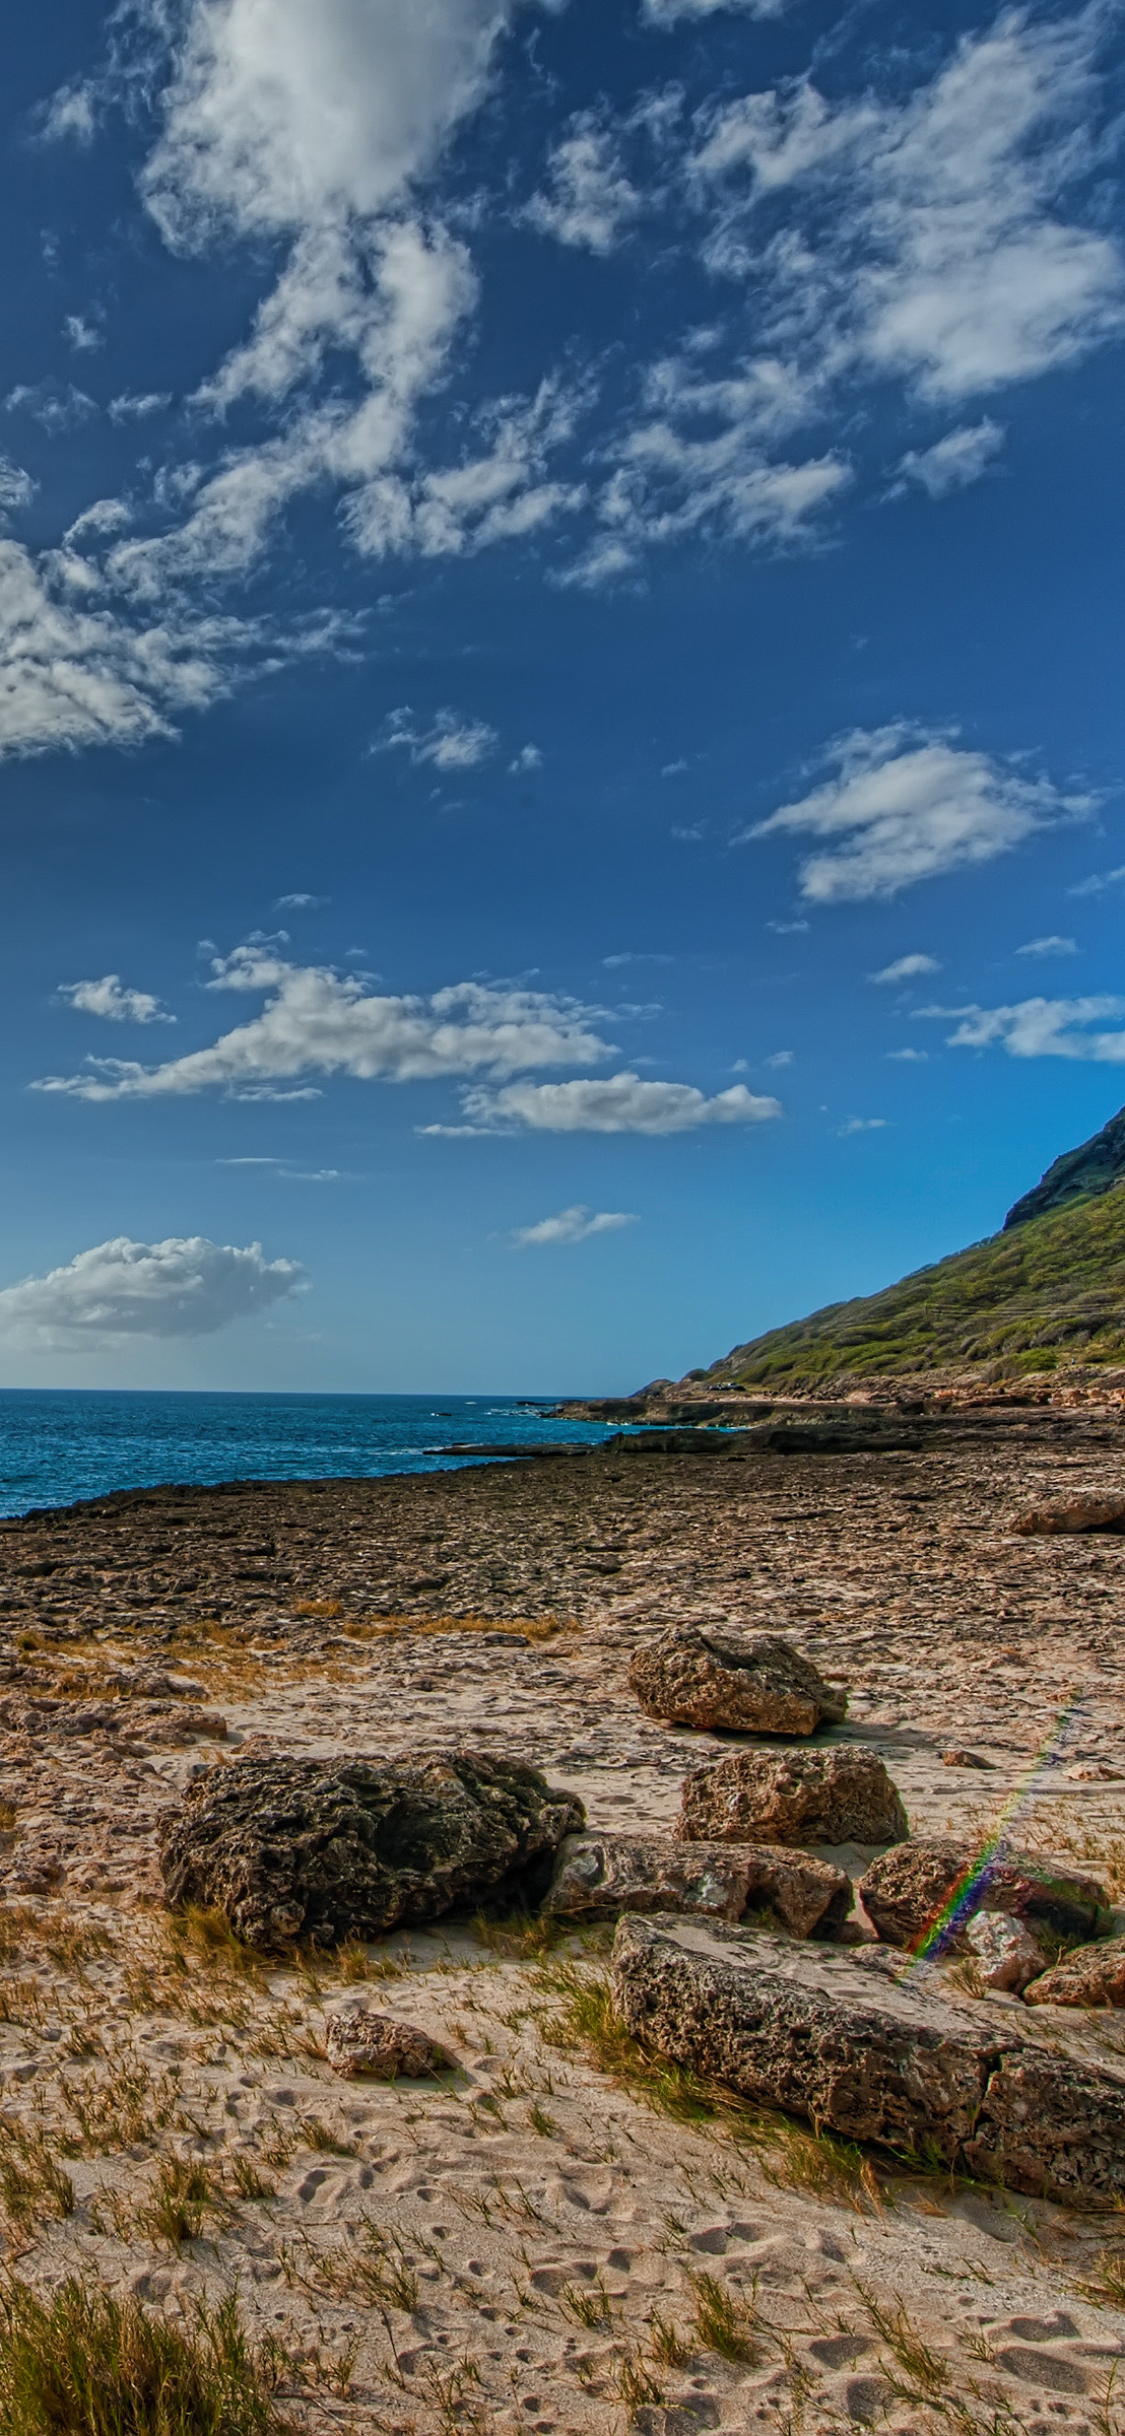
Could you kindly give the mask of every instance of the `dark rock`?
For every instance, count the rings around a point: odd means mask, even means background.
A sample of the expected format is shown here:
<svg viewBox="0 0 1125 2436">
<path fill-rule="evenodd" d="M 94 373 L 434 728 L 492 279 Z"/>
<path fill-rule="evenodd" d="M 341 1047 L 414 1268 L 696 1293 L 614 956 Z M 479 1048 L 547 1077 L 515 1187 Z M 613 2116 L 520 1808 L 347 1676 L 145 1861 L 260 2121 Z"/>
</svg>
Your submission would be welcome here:
<svg viewBox="0 0 1125 2436">
<path fill-rule="evenodd" d="M 952 1839 L 936 1838 L 903 1842 L 877 1858 L 863 1875 L 858 1890 L 865 1909 L 881 1940 L 903 1948 L 917 1944 L 930 1930 L 963 1880 L 967 1895 L 978 1855 Z M 966 1921 L 975 1911 L 1002 1912 L 1048 1926 L 1063 1936 L 1090 1937 L 1109 1902 L 1104 1888 L 1095 1880 L 1050 1862 L 1011 1852 L 988 1865 L 965 1910 Z"/>
<path fill-rule="evenodd" d="M 682 1788 L 677 1835 L 691 1841 L 765 1842 L 783 1845 L 863 1843 L 877 1844 L 897 1841 L 909 1835 L 908 1819 L 900 1797 L 881 1759 L 875 1753 L 847 1744 L 817 1749 L 776 1751 L 740 1750 L 689 1774 Z"/>
<path fill-rule="evenodd" d="M 699 1913 L 734 1922 L 749 1910 L 768 1908 L 794 1937 L 831 1936 L 841 1927 L 852 1905 L 852 1883 L 844 1872 L 816 1858 L 769 1845 L 686 1844 L 668 1838 L 584 1835 L 568 1836 L 559 1849 L 555 1877 L 542 1906 L 545 1913 L 570 1918 L 621 1912 Z"/>
<path fill-rule="evenodd" d="M 538 1770 L 514 1761 L 462 1751 L 395 1760 L 248 1759 L 205 1772 L 160 1827 L 160 1860 L 168 1902 L 219 1908 L 244 1940 L 264 1950 L 300 1937 L 328 1947 L 349 1935 L 373 1936 L 399 1923 L 419 1924 L 462 1904 L 533 1902 L 546 1887 L 555 1850 L 564 1835 L 584 1825 L 583 1805 L 572 1796 L 552 1789 Z"/>
<path fill-rule="evenodd" d="M 1050 1211 L 1109 1191 L 1125 1174 L 1125 1109 L 1121 1110 L 1089 1141 L 1055 1159 L 1038 1184 L 1014 1203 L 1003 1223 L 1006 1232 Z"/>
<path fill-rule="evenodd" d="M 790 1642 L 773 1635 L 744 1635 L 723 1623 L 677 1625 L 660 1640 L 637 1652 L 629 1666 L 629 1681 L 647 1715 L 708 1730 L 723 1729 L 806 1736 L 824 1722 L 839 1723 L 846 1712 L 847 1694 L 823 1681 L 816 1668 Z"/>
<path fill-rule="evenodd" d="M 660 2054 L 732 2087 L 749 2100 L 793 2112 L 840 2134 L 1037 2194 L 1051 2193 L 1092 2206 L 1116 2207 L 1125 2193 L 1125 2076 L 1077 2063 L 1030 2042 L 979 2004 L 956 2005 L 935 1998 L 927 1974 L 900 1981 L 842 1947 L 802 1944 L 716 1923 L 625 1917 L 616 1931 L 612 1968 L 617 2001 L 630 2032 Z"/>
</svg>

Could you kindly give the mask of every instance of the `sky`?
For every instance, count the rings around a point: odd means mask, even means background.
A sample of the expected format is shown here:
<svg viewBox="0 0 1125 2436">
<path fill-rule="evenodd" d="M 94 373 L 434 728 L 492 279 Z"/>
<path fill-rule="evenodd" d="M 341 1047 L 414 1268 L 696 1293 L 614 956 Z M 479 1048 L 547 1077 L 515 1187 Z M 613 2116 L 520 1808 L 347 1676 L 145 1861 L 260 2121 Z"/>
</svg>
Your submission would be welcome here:
<svg viewBox="0 0 1125 2436">
<path fill-rule="evenodd" d="M 1094 1132 L 1125 1099 L 1125 768 L 1120 661 L 1125 33 L 1119 4 L 994 9 L 954 0 L 298 0 L 63 0 L 9 18 L 0 161 L 7 280 L 0 324 L 0 795 L 2 802 L 0 1385 L 543 1393 L 627 1391 L 987 1235 L 1056 1154 Z"/>
</svg>

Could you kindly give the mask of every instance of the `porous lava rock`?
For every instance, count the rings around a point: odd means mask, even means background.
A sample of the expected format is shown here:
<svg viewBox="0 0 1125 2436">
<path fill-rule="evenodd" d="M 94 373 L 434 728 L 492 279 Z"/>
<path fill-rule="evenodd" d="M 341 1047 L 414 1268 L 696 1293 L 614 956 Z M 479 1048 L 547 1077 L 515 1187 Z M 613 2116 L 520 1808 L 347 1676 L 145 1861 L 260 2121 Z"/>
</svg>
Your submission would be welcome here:
<svg viewBox="0 0 1125 2436">
<path fill-rule="evenodd" d="M 637 1651 L 629 1666 L 629 1680 L 643 1710 L 657 1720 L 702 1728 L 807 1737 L 824 1723 L 839 1723 L 846 1713 L 847 1693 L 825 1682 L 813 1663 L 781 1636 L 744 1634 L 724 1623 L 677 1624 L 657 1641 Z"/>
<path fill-rule="evenodd" d="M 1116 2207 L 1125 2193 L 1125 2074 L 1077 2062 L 1032 2042 L 1006 2012 L 1000 2019 L 988 2006 L 942 2001 L 925 1975 L 896 1979 L 891 1958 L 870 1947 L 863 1956 L 845 1947 L 802 1943 L 716 1922 L 625 1916 L 616 1930 L 612 1967 L 615 1998 L 628 2029 L 652 2051 L 732 2087 L 748 2100 L 798 2114 L 849 2139 L 873 2142 L 1033 2194 L 1050 2193 L 1091 2206 Z"/>
<path fill-rule="evenodd" d="M 537 1769 L 512 1760 L 463 1750 L 393 1759 L 248 1758 L 204 1773 L 160 1825 L 159 1856 L 168 1903 L 217 1907 L 247 1943 L 266 1950 L 299 1938 L 330 1947 L 349 1935 L 369 1938 L 397 1925 L 431 1921 L 459 1905 L 533 1903 L 544 1891 L 558 1843 L 585 1823 L 582 1805 L 571 1795 L 551 1788 Z"/>
<path fill-rule="evenodd" d="M 769 1909 L 788 1932 L 797 1937 L 836 1935 L 852 1905 L 853 1888 L 847 1873 L 813 1856 L 770 1845 L 686 1844 L 667 1837 L 602 1836 L 588 1833 L 566 1837 L 559 1849 L 555 1875 L 542 1906 L 545 1913 L 562 1919 L 626 1912 L 695 1913 L 735 1922 L 749 1910 Z"/>
<path fill-rule="evenodd" d="M 919 1838 L 894 1846 L 874 1860 L 858 1884 L 861 1901 L 880 1939 L 899 1947 L 915 1946 L 934 1926 L 955 1891 L 963 1882 L 967 1894 L 979 1857 L 968 1847 L 947 1838 Z M 981 1876 L 968 1911 L 1001 1912 L 1048 1926 L 1061 1936 L 1092 1937 L 1109 1899 L 1097 1881 L 1053 1863 L 1013 1852 L 982 1867 Z"/>
<path fill-rule="evenodd" d="M 387 2082 L 401 2077 L 419 2078 L 448 2067 L 450 2059 L 445 2050 L 425 2030 L 378 2011 L 361 1998 L 330 2012 L 326 2022 L 325 2043 L 329 2065 L 343 2077 L 370 2076 Z"/>
<path fill-rule="evenodd" d="M 976 1964 L 982 1987 L 995 1992 L 1020 1994 L 1044 1969 L 1045 1958 L 1039 1945 L 1022 1921 L 1007 1914 L 982 1911 L 972 1916 L 965 1931 L 965 1942 Z"/>
<path fill-rule="evenodd" d="M 1068 2007 L 1125 2008 L 1125 1937 L 1118 1937 L 1079 1947 L 1068 1954 L 1057 1964 L 1024 1988 L 1025 2001 L 1032 2005 L 1047 2004 Z"/>
<path fill-rule="evenodd" d="M 1014 1532 L 1024 1535 L 1082 1534 L 1096 1532 L 1125 1533 L 1125 1500 L 1118 1496 L 1096 1497 L 1086 1496 L 1063 1500 L 1025 1510 L 1014 1518 L 1011 1527 Z"/>
<path fill-rule="evenodd" d="M 759 1842 L 795 1846 L 823 1843 L 888 1844 L 908 1837 L 909 1824 L 903 1803 L 880 1757 L 855 1745 L 842 1744 L 812 1749 L 776 1750 L 737 1750 L 692 1772 L 683 1783 L 676 1834 L 689 1841 Z"/>
</svg>

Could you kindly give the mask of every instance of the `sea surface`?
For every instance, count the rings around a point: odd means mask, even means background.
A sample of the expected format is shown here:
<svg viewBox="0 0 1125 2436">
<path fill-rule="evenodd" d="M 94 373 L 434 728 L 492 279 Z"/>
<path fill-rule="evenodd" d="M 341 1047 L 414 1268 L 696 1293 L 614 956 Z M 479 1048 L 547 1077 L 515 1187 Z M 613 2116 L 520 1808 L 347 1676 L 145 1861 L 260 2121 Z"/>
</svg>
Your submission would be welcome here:
<svg viewBox="0 0 1125 2436">
<path fill-rule="evenodd" d="M 216 1483 L 237 1479 L 365 1477 L 449 1469 L 485 1457 L 488 1448 L 527 1443 L 597 1443 L 609 1434 L 605 1426 L 551 1418 L 552 1399 L 182 1392 L 0 1390 L 0 1514 L 21 1514 L 32 1508 L 65 1505 L 118 1490 L 169 1482 Z"/>
</svg>

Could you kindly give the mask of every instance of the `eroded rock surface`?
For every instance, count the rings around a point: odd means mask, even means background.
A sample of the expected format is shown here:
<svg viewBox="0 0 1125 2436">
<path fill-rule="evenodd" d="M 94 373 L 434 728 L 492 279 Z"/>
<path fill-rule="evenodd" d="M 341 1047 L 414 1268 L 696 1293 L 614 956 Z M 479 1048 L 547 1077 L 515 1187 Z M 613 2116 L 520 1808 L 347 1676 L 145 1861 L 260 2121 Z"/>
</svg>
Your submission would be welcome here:
<svg viewBox="0 0 1125 2436">
<path fill-rule="evenodd" d="M 430 1922 L 460 1904 L 530 1901 L 543 1891 L 555 1850 L 564 1835 L 585 1824 L 581 1802 L 550 1787 L 539 1771 L 511 1760 L 462 1751 L 396 1760 L 249 1759 L 205 1772 L 160 1827 L 160 1862 L 168 1902 L 216 1907 L 247 1943 L 265 1950 L 301 1937 L 329 1947 L 350 1935 L 369 1938 L 395 1925 Z"/>
<path fill-rule="evenodd" d="M 1027 1536 L 1100 1532 L 1125 1532 L 1125 1499 L 1113 1496 L 1083 1496 L 1056 1501 L 1028 1509 L 1014 1517 L 1011 1528 L 1018 1534 Z"/>
<path fill-rule="evenodd" d="M 1118 2008 L 1125 2006 L 1125 1937 L 1118 1937 L 1075 1949 L 1054 1967 L 1024 1987 L 1025 2001 L 1033 2005 L 1049 2004 L 1067 2007 Z"/>
<path fill-rule="evenodd" d="M 823 1723 L 839 1723 L 846 1712 L 846 1693 L 826 1682 L 814 1665 L 790 1642 L 776 1635 L 746 1635 L 722 1623 L 682 1624 L 633 1656 L 628 1679 L 646 1715 L 708 1730 L 723 1729 L 808 1737 Z"/>
<path fill-rule="evenodd" d="M 817 1749 L 775 1751 L 739 1750 L 690 1773 L 683 1786 L 677 1833 L 686 1840 L 747 1841 L 787 1845 L 897 1842 L 910 1833 L 904 1805 L 881 1759 L 873 1752 L 847 1744 Z"/>
<path fill-rule="evenodd" d="M 971 1917 L 965 1932 L 965 1942 L 975 1960 L 982 1985 L 992 1991 L 1019 1994 L 1043 1971 L 1045 1960 L 1042 1950 L 1022 1921 L 1007 1914 L 981 1911 Z"/>
<path fill-rule="evenodd" d="M 895 1946 L 913 1946 L 931 1929 L 962 1881 L 968 1888 L 976 1858 L 971 1849 L 949 1838 L 921 1838 L 895 1846 L 872 1862 L 858 1888 L 866 1912 L 881 1939 Z M 1049 1926 L 1061 1936 L 1092 1937 L 1109 1902 L 1105 1889 L 1094 1879 L 1029 1855 L 1014 1854 L 990 1863 L 982 1877 L 971 1910 L 1007 1913 Z"/>
<path fill-rule="evenodd" d="M 852 1886 L 845 1872 L 819 1859 L 771 1845 L 685 1844 L 668 1837 L 639 1838 L 585 1834 L 568 1836 L 560 1847 L 555 1876 L 542 1907 L 551 1916 L 570 1918 L 629 1911 L 648 1913 L 699 1913 L 735 1923 L 749 1910 L 769 1909 L 794 1937 L 835 1935 L 851 1908 Z"/>
<path fill-rule="evenodd" d="M 329 2064 L 344 2078 L 366 2076 L 381 2080 L 424 2077 L 449 2065 L 450 2058 L 442 2046 L 425 2030 L 376 2010 L 366 2000 L 356 1999 L 329 2014 L 325 2030 L 325 2046 Z"/>
<path fill-rule="evenodd" d="M 928 1976 L 904 1983 L 845 1949 L 809 1946 L 715 1923 L 627 1917 L 617 1927 L 612 1980 L 628 2028 L 660 2054 L 731 2086 L 750 2100 L 783 2108 L 848 2137 L 934 2158 L 1028 2193 L 1052 2191 L 1098 2206 L 1115 2206 L 1125 2192 L 1125 2075 L 1076 2062 L 1033 2045 L 977 2004 L 961 2007 L 934 1997 Z"/>
</svg>

